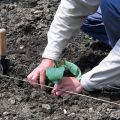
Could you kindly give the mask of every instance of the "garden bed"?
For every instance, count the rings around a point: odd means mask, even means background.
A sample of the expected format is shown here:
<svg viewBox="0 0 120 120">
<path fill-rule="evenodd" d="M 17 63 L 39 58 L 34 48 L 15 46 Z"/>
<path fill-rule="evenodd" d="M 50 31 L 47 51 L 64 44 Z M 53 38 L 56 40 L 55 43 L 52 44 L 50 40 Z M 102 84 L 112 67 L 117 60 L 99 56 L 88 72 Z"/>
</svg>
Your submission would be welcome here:
<svg viewBox="0 0 120 120">
<path fill-rule="evenodd" d="M 7 59 L 9 60 L 8 67 L 6 70 L 6 75 L 11 77 L 0 76 L 0 120 L 66 120 L 64 119 L 73 120 L 116 120 L 120 119 L 120 110 L 119 105 L 114 104 L 97 100 L 83 96 L 79 95 L 73 95 L 73 94 L 63 97 L 58 97 L 51 95 L 51 89 L 46 88 L 43 92 L 40 88 L 33 88 L 26 82 L 20 81 L 25 79 L 28 74 L 39 64 L 41 60 L 41 56 L 47 42 L 47 32 L 52 21 L 56 10 L 58 5 L 60 1 L 58 0 L 0 0 L 0 28 L 5 28 L 7 31 Z M 70 41 L 68 45 L 67 45 L 63 54 L 63 58 L 77 64 L 80 68 L 83 74 L 84 73 L 90 70 L 100 62 L 109 52 L 111 48 L 100 42 L 91 40 L 90 38 L 86 37 L 86 35 L 81 32 L 77 37 Z M 113 102 L 120 105 L 120 90 L 116 90 L 112 91 L 108 90 L 103 91 L 98 91 L 90 93 L 84 91 L 82 94 L 100 99 Z"/>
</svg>

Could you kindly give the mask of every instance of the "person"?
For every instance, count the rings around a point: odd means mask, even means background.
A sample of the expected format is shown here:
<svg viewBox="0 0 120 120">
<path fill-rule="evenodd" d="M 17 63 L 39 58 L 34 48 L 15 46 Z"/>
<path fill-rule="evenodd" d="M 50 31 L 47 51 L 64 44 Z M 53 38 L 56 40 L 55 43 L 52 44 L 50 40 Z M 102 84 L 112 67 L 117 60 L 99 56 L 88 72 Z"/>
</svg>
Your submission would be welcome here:
<svg viewBox="0 0 120 120">
<path fill-rule="evenodd" d="M 82 92 L 83 89 L 90 91 L 92 91 L 98 89 L 102 89 L 109 86 L 110 85 L 118 84 L 119 86 L 120 80 L 120 4 L 119 6 L 120 2 L 119 0 L 61 0 L 60 4 L 56 13 L 54 17 L 54 19 L 50 27 L 48 34 L 48 43 L 43 53 L 42 57 L 43 59 L 39 66 L 34 69 L 27 77 L 28 81 L 34 86 L 36 85 L 32 82 L 37 82 L 38 76 L 39 78 L 39 83 L 43 85 L 45 84 L 45 73 L 47 68 L 50 67 L 54 67 L 54 60 L 59 60 L 60 56 L 66 45 L 72 37 L 76 35 L 80 30 L 79 26 L 81 26 L 81 29 L 88 34 L 93 37 L 98 39 L 112 47 L 112 49 L 110 52 L 98 65 L 88 72 L 82 75 L 82 77 L 80 81 L 78 80 L 74 77 L 63 77 L 60 84 L 55 84 L 52 93 L 58 96 L 60 95 L 62 96 L 68 93 L 64 92 L 66 91 L 70 91 L 78 93 Z M 62 91 L 59 90 L 62 89 Z"/>
</svg>

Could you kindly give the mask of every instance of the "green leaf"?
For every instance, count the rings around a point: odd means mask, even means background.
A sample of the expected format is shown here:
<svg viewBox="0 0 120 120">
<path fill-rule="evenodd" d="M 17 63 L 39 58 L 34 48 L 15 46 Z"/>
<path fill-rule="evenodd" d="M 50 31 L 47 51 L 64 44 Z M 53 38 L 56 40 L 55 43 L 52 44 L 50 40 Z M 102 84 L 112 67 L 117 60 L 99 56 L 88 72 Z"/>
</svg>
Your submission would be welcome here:
<svg viewBox="0 0 120 120">
<path fill-rule="evenodd" d="M 55 84 L 61 83 L 60 82 L 62 78 L 64 73 L 65 67 L 61 66 L 63 67 L 54 68 L 50 68 L 50 66 L 46 71 L 46 75 L 49 81 Z"/>
<path fill-rule="evenodd" d="M 64 65 L 66 68 L 67 69 L 74 75 L 75 75 L 78 80 L 82 79 L 81 78 L 81 71 L 77 65 L 73 64 L 73 63 L 66 60 L 65 59 L 63 67 Z"/>
</svg>

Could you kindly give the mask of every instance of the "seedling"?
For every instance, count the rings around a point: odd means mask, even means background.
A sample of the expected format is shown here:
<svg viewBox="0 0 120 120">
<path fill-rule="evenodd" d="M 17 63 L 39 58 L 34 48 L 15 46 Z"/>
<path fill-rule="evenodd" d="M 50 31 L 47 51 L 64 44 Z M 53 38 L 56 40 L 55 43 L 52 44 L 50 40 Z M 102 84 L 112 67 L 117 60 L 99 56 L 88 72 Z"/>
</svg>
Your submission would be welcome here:
<svg viewBox="0 0 120 120">
<path fill-rule="evenodd" d="M 64 62 L 60 62 L 58 61 L 54 63 L 56 64 L 54 68 L 50 67 L 47 69 L 46 74 L 47 77 L 49 81 L 55 84 L 59 84 L 60 83 L 65 71 L 66 70 L 67 70 L 71 73 L 76 77 L 76 79 L 80 80 L 81 78 L 81 71 L 77 65 L 73 64 L 73 63 L 66 60 L 62 61 Z"/>
<path fill-rule="evenodd" d="M 90 37 L 87 35 L 85 35 L 84 42 L 84 43 L 89 45 L 92 39 L 92 37 Z"/>
</svg>

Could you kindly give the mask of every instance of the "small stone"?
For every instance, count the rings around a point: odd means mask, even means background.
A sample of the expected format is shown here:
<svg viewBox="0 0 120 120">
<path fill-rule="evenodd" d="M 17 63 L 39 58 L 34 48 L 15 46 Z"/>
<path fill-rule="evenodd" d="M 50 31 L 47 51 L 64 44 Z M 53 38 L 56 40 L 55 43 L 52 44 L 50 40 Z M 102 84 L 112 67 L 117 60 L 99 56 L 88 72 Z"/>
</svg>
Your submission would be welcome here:
<svg viewBox="0 0 120 120">
<path fill-rule="evenodd" d="M 35 92 L 34 90 L 31 94 L 31 98 L 33 99 L 36 98 L 37 94 L 36 90 Z"/>
<path fill-rule="evenodd" d="M 67 114 L 67 110 L 65 108 L 63 111 L 65 115 Z"/>
<path fill-rule="evenodd" d="M 18 95 L 17 97 L 16 95 L 16 100 L 20 102 L 22 101 L 22 97 Z"/>
<path fill-rule="evenodd" d="M 5 116 L 10 115 L 10 112 L 4 111 L 6 112 L 3 112 L 4 117 Z"/>
<path fill-rule="evenodd" d="M 77 116 L 76 115 L 75 113 L 72 113 L 68 115 L 68 116 L 73 118 Z"/>
<path fill-rule="evenodd" d="M 14 119 L 12 120 L 23 120 L 24 118 L 16 116 L 12 118 Z"/>
<path fill-rule="evenodd" d="M 65 95 L 67 96 L 63 96 L 63 99 L 64 103 L 68 102 L 71 96 L 69 95 Z"/>
<path fill-rule="evenodd" d="M 51 120 L 51 117 L 48 117 L 43 120 Z"/>
<path fill-rule="evenodd" d="M 6 115 L 5 120 L 9 120 L 9 117 L 7 116 Z"/>
<path fill-rule="evenodd" d="M 24 22 L 22 21 L 17 24 L 16 25 L 17 28 L 19 28 L 23 26 L 24 26 Z"/>
<path fill-rule="evenodd" d="M 80 118 L 77 120 L 86 120 L 82 117 L 78 117 Z"/>
<path fill-rule="evenodd" d="M 14 98 L 11 98 L 7 100 L 13 105 L 15 105 L 16 102 Z"/>
<path fill-rule="evenodd" d="M 89 108 L 89 112 L 93 112 L 93 108 Z"/>
<path fill-rule="evenodd" d="M 33 111 L 32 109 L 32 113 L 35 114 L 38 112 L 35 108 Z"/>
<path fill-rule="evenodd" d="M 80 110 L 78 105 L 73 105 L 70 107 L 70 111 L 73 112 L 79 112 Z"/>
<path fill-rule="evenodd" d="M 35 13 L 33 12 L 37 11 L 33 8 L 30 9 L 31 13 Z"/>
<path fill-rule="evenodd" d="M 50 15 L 46 16 L 47 21 L 48 20 L 51 20 L 52 19 L 52 15 Z"/>
<path fill-rule="evenodd" d="M 56 115 L 51 119 L 54 120 L 65 120 L 66 119 L 67 120 L 67 116 L 63 114 L 64 115 Z"/>
<path fill-rule="evenodd" d="M 107 108 L 107 112 L 110 113 L 111 113 L 112 109 Z"/>
<path fill-rule="evenodd" d="M 22 112 L 28 117 L 32 116 L 31 115 L 31 111 L 29 107 L 30 106 L 24 106 L 24 109 L 23 107 Z"/>
<path fill-rule="evenodd" d="M 107 103 L 103 103 L 102 106 L 102 107 L 107 108 L 108 106 L 108 104 Z"/>
<path fill-rule="evenodd" d="M 42 108 L 44 112 L 49 113 L 51 112 L 51 106 L 48 104 L 42 104 Z"/>
<path fill-rule="evenodd" d="M 42 12 L 43 11 L 37 10 L 32 13 L 37 14 L 38 14 Z"/>
<path fill-rule="evenodd" d="M 28 107 L 32 110 L 35 109 L 38 105 L 38 103 L 33 103 Z"/>
<path fill-rule="evenodd" d="M 4 97 L 6 95 L 4 93 L 0 93 L 0 98 Z"/>
<path fill-rule="evenodd" d="M 24 47 L 24 45 L 20 45 L 20 49 L 23 49 Z"/>
<path fill-rule="evenodd" d="M 21 44 L 19 43 L 23 40 L 21 38 L 17 38 L 16 41 L 17 44 Z"/>
<path fill-rule="evenodd" d="M 119 118 L 120 120 L 120 110 L 116 110 L 118 111 L 115 111 L 110 114 L 110 118 L 118 120 Z"/>
</svg>

